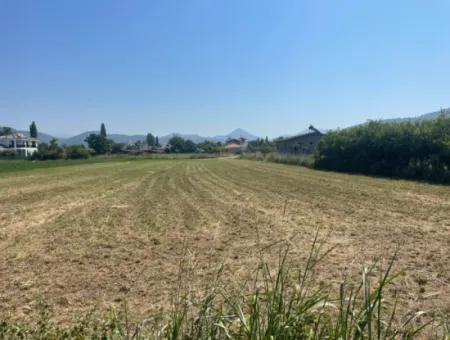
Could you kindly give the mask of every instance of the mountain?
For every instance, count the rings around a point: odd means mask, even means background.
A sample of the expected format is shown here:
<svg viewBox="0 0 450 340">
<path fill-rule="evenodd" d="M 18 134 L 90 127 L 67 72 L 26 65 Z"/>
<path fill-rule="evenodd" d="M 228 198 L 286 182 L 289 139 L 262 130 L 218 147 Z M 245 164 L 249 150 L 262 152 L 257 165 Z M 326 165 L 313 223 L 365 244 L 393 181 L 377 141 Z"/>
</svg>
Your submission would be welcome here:
<svg viewBox="0 0 450 340">
<path fill-rule="evenodd" d="M 237 129 L 225 135 L 218 135 L 211 137 L 194 134 L 173 133 L 163 136 L 159 136 L 159 142 L 164 145 L 175 135 L 179 136 L 185 139 L 189 139 L 195 143 L 199 143 L 206 140 L 216 142 L 222 142 L 222 143 L 231 138 L 238 138 L 243 137 L 250 141 L 252 140 L 256 140 L 258 137 L 242 129 Z M 38 133 L 38 139 L 44 143 L 49 143 L 51 139 L 56 138 L 61 145 L 76 145 L 85 144 L 86 137 L 93 133 L 98 133 L 98 131 L 87 131 L 80 134 L 67 138 L 57 138 L 51 135 L 41 132 Z M 109 138 L 118 143 L 134 143 L 138 141 L 142 141 L 146 139 L 146 135 L 107 134 Z M 12 129 L 28 136 L 29 136 L 29 131 L 20 131 Z"/>
<path fill-rule="evenodd" d="M 91 134 L 98 134 L 98 131 L 88 131 L 68 138 L 60 138 L 59 140 L 60 144 L 72 145 L 76 145 L 85 144 L 85 139 Z M 146 136 L 144 135 L 134 135 L 114 134 L 108 134 L 108 138 L 109 138 L 118 143 L 134 143 L 140 140 L 145 140 Z"/>
<path fill-rule="evenodd" d="M 218 135 L 210 137 L 206 136 L 202 136 L 194 134 L 186 134 L 174 133 L 164 136 L 159 137 L 160 143 L 163 144 L 167 144 L 170 139 L 171 138 L 176 135 L 182 137 L 182 138 L 191 140 L 196 143 L 199 143 L 204 141 L 221 142 L 223 143 L 232 138 L 244 138 L 250 141 L 252 140 L 256 140 L 258 137 L 242 129 L 239 128 L 225 135 Z"/>
<path fill-rule="evenodd" d="M 226 135 L 218 135 L 210 138 L 209 140 L 217 142 L 224 142 L 228 139 L 238 139 L 242 137 L 249 141 L 255 140 L 259 138 L 259 137 L 252 134 L 242 129 L 239 128 L 235 130 Z"/>
<path fill-rule="evenodd" d="M 418 122 L 435 119 L 439 117 L 440 115 L 444 114 L 444 116 L 450 116 L 450 108 L 448 108 L 442 110 L 425 114 L 415 117 L 397 118 L 391 119 L 387 119 L 381 120 L 382 122 L 389 123 L 396 123 L 409 122 L 413 123 Z"/>
<path fill-rule="evenodd" d="M 45 133 L 39 132 L 38 133 L 38 137 L 39 141 L 40 141 L 44 143 L 49 143 L 54 137 L 51 135 Z M 23 134 L 28 137 L 30 136 L 30 135 L 29 131 L 21 130 L 14 130 L 13 128 L 13 131 L 16 131 Z"/>
</svg>

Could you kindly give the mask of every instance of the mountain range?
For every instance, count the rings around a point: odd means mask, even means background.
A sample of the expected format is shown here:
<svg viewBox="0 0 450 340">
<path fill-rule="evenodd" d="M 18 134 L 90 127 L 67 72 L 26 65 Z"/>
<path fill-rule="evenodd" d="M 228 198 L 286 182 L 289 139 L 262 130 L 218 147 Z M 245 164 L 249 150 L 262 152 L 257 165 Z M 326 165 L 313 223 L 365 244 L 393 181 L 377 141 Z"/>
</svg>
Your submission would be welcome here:
<svg viewBox="0 0 450 340">
<path fill-rule="evenodd" d="M 397 118 L 380 120 L 383 122 L 388 123 L 400 123 L 409 122 L 414 123 L 438 118 L 442 114 L 447 117 L 450 116 L 450 108 L 446 108 L 441 110 L 425 114 L 415 117 Z"/>
<path fill-rule="evenodd" d="M 224 142 L 230 138 L 240 138 L 242 137 L 250 141 L 258 139 L 258 136 L 252 134 L 242 129 L 239 128 L 225 135 L 218 135 L 210 137 L 206 136 L 202 136 L 195 134 L 172 133 L 164 136 L 158 136 L 159 142 L 163 145 L 167 144 L 170 139 L 175 135 L 192 141 L 198 143 L 205 141 L 220 142 Z M 48 143 L 51 139 L 56 138 L 61 145 L 77 145 L 84 144 L 86 137 L 93 133 L 100 133 L 97 131 L 87 131 L 80 134 L 67 138 L 57 138 L 51 135 L 45 133 L 39 132 L 38 138 L 41 142 Z M 134 143 L 138 141 L 142 141 L 146 139 L 146 135 L 107 134 L 109 138 L 118 143 Z M 29 136 L 29 131 L 19 131 L 19 132 Z"/>
<path fill-rule="evenodd" d="M 167 144 L 170 139 L 174 136 L 177 135 L 186 139 L 189 139 L 196 143 L 199 143 L 203 141 L 224 142 L 230 138 L 238 138 L 242 137 L 250 141 L 258 139 L 258 136 L 252 134 L 242 129 L 239 128 L 225 135 L 207 136 L 202 136 L 195 134 L 172 133 L 164 136 L 159 136 L 159 140 L 162 145 Z M 450 108 L 440 110 L 414 117 L 398 118 L 379 120 L 386 123 L 418 122 L 428 120 L 435 119 L 441 115 L 450 116 Z M 134 142 L 145 140 L 146 135 L 108 134 L 108 137 L 118 143 L 136 143 Z M 74 145 L 85 144 L 84 139 L 92 133 L 98 133 L 98 131 L 88 131 L 68 138 L 57 138 L 60 144 Z M 42 142 L 47 143 L 55 137 L 49 134 L 39 132 L 39 140 Z M 28 131 L 17 131 L 26 135 L 30 135 Z M 301 134 L 308 130 L 305 130 L 298 133 Z M 322 129 L 318 129 L 322 131 L 327 131 Z"/>
</svg>

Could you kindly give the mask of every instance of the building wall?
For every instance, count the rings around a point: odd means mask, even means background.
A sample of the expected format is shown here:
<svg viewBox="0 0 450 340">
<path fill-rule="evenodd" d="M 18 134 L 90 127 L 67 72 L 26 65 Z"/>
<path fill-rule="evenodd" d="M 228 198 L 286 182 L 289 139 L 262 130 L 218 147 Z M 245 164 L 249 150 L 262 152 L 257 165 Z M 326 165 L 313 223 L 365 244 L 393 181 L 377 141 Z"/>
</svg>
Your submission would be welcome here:
<svg viewBox="0 0 450 340">
<path fill-rule="evenodd" d="M 313 153 L 318 143 L 323 136 L 323 134 L 314 132 L 316 133 L 312 133 L 300 136 L 290 138 L 285 140 L 277 141 L 276 146 L 278 152 L 284 154 L 309 154 Z"/>
<path fill-rule="evenodd" d="M 0 137 L 0 152 L 10 151 L 14 151 L 17 157 L 27 157 L 32 155 L 37 151 L 38 141 L 34 139 L 28 139 L 21 137 L 17 138 L 11 137 Z"/>
</svg>

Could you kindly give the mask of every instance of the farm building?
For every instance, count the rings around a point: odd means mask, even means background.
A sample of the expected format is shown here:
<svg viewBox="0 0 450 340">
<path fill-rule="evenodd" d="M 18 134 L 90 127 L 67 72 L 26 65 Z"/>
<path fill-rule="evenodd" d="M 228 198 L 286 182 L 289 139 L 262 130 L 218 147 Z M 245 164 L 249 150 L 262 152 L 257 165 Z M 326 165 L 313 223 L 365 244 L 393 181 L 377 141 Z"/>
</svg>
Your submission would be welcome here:
<svg viewBox="0 0 450 340">
<path fill-rule="evenodd" d="M 30 156 L 36 152 L 38 147 L 38 140 L 35 138 L 30 138 L 20 133 L 15 133 L 8 135 L 0 136 L 0 152 L 11 152 L 15 153 L 18 157 L 26 157 Z"/>
<path fill-rule="evenodd" d="M 311 125 L 307 132 L 294 136 L 286 138 L 282 138 L 276 141 L 275 142 L 277 151 L 282 154 L 310 154 L 314 152 L 315 148 L 320 140 L 325 134 L 315 128 Z"/>
</svg>

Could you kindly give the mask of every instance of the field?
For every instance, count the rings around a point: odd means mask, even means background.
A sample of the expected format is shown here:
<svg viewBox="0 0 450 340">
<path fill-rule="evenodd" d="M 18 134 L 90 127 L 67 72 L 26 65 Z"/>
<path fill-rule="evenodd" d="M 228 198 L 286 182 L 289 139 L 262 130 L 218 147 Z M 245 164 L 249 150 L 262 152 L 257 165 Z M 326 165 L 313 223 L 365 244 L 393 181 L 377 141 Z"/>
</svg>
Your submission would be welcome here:
<svg viewBox="0 0 450 340">
<path fill-rule="evenodd" d="M 318 229 L 320 238 L 335 249 L 322 262 L 316 279 L 318 285 L 337 285 L 345 276 L 359 277 L 362 268 L 377 262 L 384 267 L 398 247 L 398 257 L 394 266 L 395 271 L 405 271 L 396 280 L 395 288 L 402 298 L 402 308 L 450 312 L 450 187 L 324 172 L 293 166 L 235 159 L 181 159 L 105 162 L 4 173 L 0 178 L 0 314 L 5 318 L 23 321 L 30 317 L 35 299 L 39 296 L 53 307 L 57 321 L 64 323 L 94 307 L 120 306 L 125 299 L 130 310 L 137 317 L 167 309 L 173 291 L 177 285 L 181 259 L 191 268 L 190 285 L 200 288 L 208 282 L 223 264 L 223 276 L 231 286 L 240 287 L 250 280 L 261 256 L 273 263 L 278 262 L 279 240 L 290 242 L 290 258 L 292 262 L 305 260 L 315 234 Z"/>
</svg>

